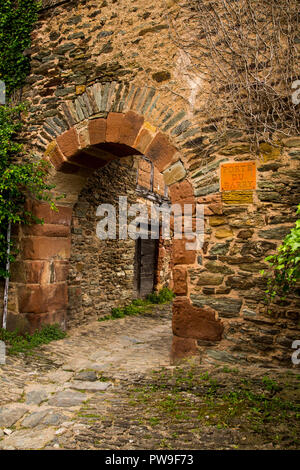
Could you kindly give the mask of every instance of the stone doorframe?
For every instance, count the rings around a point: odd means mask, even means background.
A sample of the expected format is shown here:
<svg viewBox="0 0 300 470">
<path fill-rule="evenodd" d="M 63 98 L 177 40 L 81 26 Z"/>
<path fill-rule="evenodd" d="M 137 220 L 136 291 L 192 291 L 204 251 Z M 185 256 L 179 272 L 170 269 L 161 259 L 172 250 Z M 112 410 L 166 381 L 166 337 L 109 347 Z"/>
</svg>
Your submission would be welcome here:
<svg viewBox="0 0 300 470">
<path fill-rule="evenodd" d="M 65 323 L 68 301 L 67 279 L 71 245 L 70 227 L 73 207 L 87 178 L 94 170 L 103 166 L 110 160 L 128 155 L 144 155 L 151 160 L 163 175 L 169 191 L 172 204 L 192 204 L 196 202 L 192 185 L 186 176 L 186 170 L 180 158 L 180 151 L 163 131 L 155 127 L 145 119 L 143 112 L 130 109 L 119 112 L 112 110 L 101 111 L 101 85 L 96 84 L 80 96 L 81 109 L 74 103 L 64 104 L 62 110 L 63 116 L 50 129 L 49 122 L 45 124 L 43 132 L 55 138 L 49 143 L 43 157 L 51 165 L 49 181 L 55 185 L 55 193 L 60 194 L 65 193 L 67 197 L 58 203 L 58 212 L 53 212 L 47 204 L 29 201 L 28 205 L 35 215 L 44 219 L 44 225 L 22 228 L 22 262 L 23 282 L 17 283 L 18 301 L 18 313 L 28 320 L 31 330 L 35 329 L 46 323 Z M 185 250 L 186 240 L 173 240 L 173 251 L 172 258 L 174 289 L 176 296 L 173 306 L 173 338 L 172 355 L 174 359 L 198 354 L 197 340 L 217 341 L 221 339 L 223 327 L 213 310 L 199 308 L 192 305 L 189 297 L 188 268 L 197 267 L 197 252 Z"/>
</svg>

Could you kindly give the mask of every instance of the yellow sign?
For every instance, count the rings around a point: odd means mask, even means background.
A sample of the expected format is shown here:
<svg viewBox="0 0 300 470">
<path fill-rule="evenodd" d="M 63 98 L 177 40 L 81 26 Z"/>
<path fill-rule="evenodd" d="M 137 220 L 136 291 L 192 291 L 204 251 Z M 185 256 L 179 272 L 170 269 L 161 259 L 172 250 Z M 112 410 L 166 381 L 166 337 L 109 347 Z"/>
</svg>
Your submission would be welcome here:
<svg viewBox="0 0 300 470">
<path fill-rule="evenodd" d="M 221 165 L 221 191 L 227 191 L 250 190 L 256 188 L 256 163 L 253 161 L 246 161 L 248 162 L 225 163 Z"/>
</svg>

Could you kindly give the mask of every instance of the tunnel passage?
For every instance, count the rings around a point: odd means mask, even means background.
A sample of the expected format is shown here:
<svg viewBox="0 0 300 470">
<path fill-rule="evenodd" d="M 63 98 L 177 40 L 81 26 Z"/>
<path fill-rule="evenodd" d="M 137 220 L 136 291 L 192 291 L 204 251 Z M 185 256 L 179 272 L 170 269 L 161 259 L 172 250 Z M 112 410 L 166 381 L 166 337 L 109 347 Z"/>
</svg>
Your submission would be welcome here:
<svg viewBox="0 0 300 470">
<path fill-rule="evenodd" d="M 115 160 L 125 161 L 129 156 L 144 156 L 154 165 L 154 171 L 169 188 L 170 201 L 183 209 L 186 202 L 195 207 L 196 201 L 192 185 L 186 178 L 186 173 L 178 151 L 171 143 L 167 136 L 145 120 L 142 115 L 131 110 L 125 113 L 111 112 L 105 117 L 92 117 L 79 123 L 56 137 L 47 147 L 44 157 L 51 165 L 49 172 L 49 183 L 55 185 L 54 194 L 60 196 L 63 192 L 66 196 L 58 205 L 58 213 L 53 213 L 47 204 L 28 200 L 28 207 L 36 215 L 44 219 L 45 224 L 24 229 L 21 238 L 21 248 L 20 261 L 24 276 L 16 286 L 18 307 L 14 313 L 19 313 L 26 328 L 32 331 L 46 323 L 58 323 L 64 327 L 67 322 L 71 298 L 68 291 L 70 260 L 72 256 L 71 229 L 73 212 L 79 196 L 87 181 L 93 174 Z M 216 318 L 216 312 L 210 308 L 202 308 L 191 305 L 188 273 L 188 269 L 197 269 L 198 265 L 196 248 L 188 249 L 186 244 L 188 240 L 183 237 L 172 244 L 171 266 L 172 270 L 172 286 L 177 296 L 173 305 L 173 339 L 172 358 L 198 355 L 197 341 L 218 341 L 222 338 L 223 326 L 221 320 Z M 147 172 L 144 167 L 141 171 L 142 179 L 146 177 Z M 158 266 L 159 270 L 166 272 L 166 267 Z M 161 189 L 161 184 L 157 184 L 157 190 Z M 112 187 L 111 180 L 108 187 Z"/>
<path fill-rule="evenodd" d="M 159 200 L 159 195 L 153 192 L 145 179 L 139 177 L 139 163 L 143 157 L 138 156 L 118 159 L 97 170 L 89 177 L 74 206 L 71 224 L 71 252 L 69 265 L 68 286 L 68 300 L 67 323 L 68 327 L 82 324 L 92 320 L 98 319 L 111 313 L 111 308 L 123 306 L 129 303 L 135 298 L 144 297 L 153 292 L 157 285 L 164 286 L 169 286 L 170 278 L 170 255 L 166 257 L 166 253 L 170 248 L 170 240 L 151 240 L 149 226 L 149 239 L 140 239 L 134 240 L 130 238 L 123 240 L 118 237 L 118 224 L 117 226 L 117 239 L 100 240 L 97 235 L 97 225 L 100 219 L 96 214 L 100 204 L 112 204 L 118 214 L 119 196 L 126 197 L 129 206 L 139 202 L 145 204 L 146 198 L 151 196 Z"/>
</svg>

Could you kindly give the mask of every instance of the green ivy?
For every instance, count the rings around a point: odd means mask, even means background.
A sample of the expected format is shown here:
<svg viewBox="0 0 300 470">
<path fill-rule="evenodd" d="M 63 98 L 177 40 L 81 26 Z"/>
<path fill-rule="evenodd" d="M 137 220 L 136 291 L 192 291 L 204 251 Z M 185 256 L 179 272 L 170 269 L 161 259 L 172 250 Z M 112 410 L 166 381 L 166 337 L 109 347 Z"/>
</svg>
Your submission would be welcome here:
<svg viewBox="0 0 300 470">
<path fill-rule="evenodd" d="M 30 70 L 30 60 L 28 56 L 24 55 L 24 51 L 31 46 L 31 33 L 34 25 L 37 19 L 38 10 L 42 2 L 34 0 L 1 0 L 0 5 L 0 80 L 5 82 L 9 97 L 12 92 L 23 85 L 24 81 Z"/>
<path fill-rule="evenodd" d="M 269 263 L 270 267 L 269 272 L 261 271 L 261 274 L 267 276 L 267 283 L 268 287 L 266 291 L 268 302 L 274 300 L 278 295 L 283 301 L 287 295 L 290 294 L 296 289 L 300 279 L 300 219 L 297 219 L 294 229 L 293 227 L 279 247 L 276 254 L 269 256 L 264 260 Z M 300 214 L 300 203 L 297 210 L 297 214 Z"/>
<path fill-rule="evenodd" d="M 25 111 L 26 106 L 22 104 L 13 107 L 9 100 L 13 91 L 22 86 L 30 69 L 30 62 L 24 51 L 31 46 L 31 32 L 37 19 L 37 15 L 41 2 L 34 0 L 1 0 L 0 7 L 0 80 L 5 81 L 8 106 L 0 106 L 0 278 L 9 276 L 4 267 L 7 260 L 7 229 L 9 225 L 37 223 L 43 223 L 43 221 L 35 217 L 30 211 L 26 210 L 25 201 L 27 197 L 50 202 L 51 208 L 55 209 L 50 192 L 53 187 L 47 184 L 47 175 L 48 171 L 46 162 L 33 162 L 31 157 L 26 156 L 22 145 L 18 140 L 21 129 L 21 113 Z M 14 261 L 17 249 L 12 238 L 10 261 Z"/>
</svg>

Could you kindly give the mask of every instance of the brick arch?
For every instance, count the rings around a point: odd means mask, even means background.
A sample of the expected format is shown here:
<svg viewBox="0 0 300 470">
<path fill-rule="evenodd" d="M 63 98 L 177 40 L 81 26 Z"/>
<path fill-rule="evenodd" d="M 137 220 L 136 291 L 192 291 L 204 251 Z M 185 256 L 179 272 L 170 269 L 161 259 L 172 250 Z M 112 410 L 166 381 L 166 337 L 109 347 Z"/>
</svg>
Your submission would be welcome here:
<svg viewBox="0 0 300 470">
<path fill-rule="evenodd" d="M 29 324 L 31 330 L 38 328 L 43 324 L 58 322 L 64 326 L 68 302 L 67 282 L 71 243 L 70 229 L 73 206 L 89 174 L 114 159 L 140 154 L 149 158 L 163 175 L 165 182 L 168 186 L 172 203 L 183 204 L 196 202 L 192 184 L 188 181 L 180 152 L 167 134 L 147 120 L 141 112 L 131 109 L 124 112 L 110 111 L 101 114 L 91 99 L 91 90 L 81 96 L 81 102 L 90 104 L 91 115 L 85 114 L 81 120 L 76 123 L 73 116 L 76 105 L 63 106 L 65 119 L 70 125 L 61 132 L 56 134 L 45 150 L 43 158 L 51 164 L 49 182 L 55 184 L 57 193 L 66 193 L 66 197 L 58 206 L 58 212 L 51 211 L 48 205 L 31 201 L 27 202 L 31 210 L 45 221 L 44 225 L 24 228 L 22 235 L 22 262 L 25 282 L 18 284 L 18 301 L 19 311 Z M 194 355 L 198 353 L 197 340 L 217 341 L 221 339 L 223 328 L 214 311 L 193 306 L 189 300 L 188 269 L 197 265 L 197 251 L 186 251 L 184 240 L 174 240 L 172 260 L 174 285 L 176 296 L 173 308 L 173 338 L 172 359 Z M 49 122 L 44 127 L 49 134 Z M 171 125 L 179 124 L 177 117 Z M 77 118 L 80 113 L 77 106 Z M 60 120 L 56 124 L 58 130 Z M 183 112 L 176 115 L 183 116 Z"/>
</svg>

